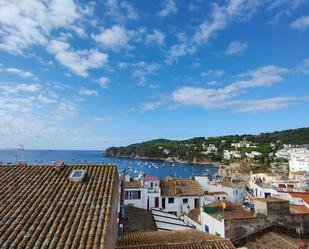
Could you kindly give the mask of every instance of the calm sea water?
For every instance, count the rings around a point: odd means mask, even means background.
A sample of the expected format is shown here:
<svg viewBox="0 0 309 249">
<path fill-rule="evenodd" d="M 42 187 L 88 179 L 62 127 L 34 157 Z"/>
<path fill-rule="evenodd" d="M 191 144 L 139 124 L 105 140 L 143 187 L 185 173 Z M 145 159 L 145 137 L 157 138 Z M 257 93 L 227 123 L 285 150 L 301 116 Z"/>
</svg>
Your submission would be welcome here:
<svg viewBox="0 0 309 249">
<path fill-rule="evenodd" d="M 5 163 L 14 163 L 23 159 L 26 162 L 30 164 L 52 164 L 56 161 L 61 160 L 68 164 L 113 164 L 117 165 L 119 171 L 126 169 L 131 168 L 133 173 L 137 174 L 142 172 L 148 175 L 156 175 L 162 178 L 166 176 L 170 176 L 180 178 L 186 178 L 195 175 L 207 174 L 212 175 L 217 172 L 217 168 L 212 167 L 209 165 L 201 165 L 183 164 L 154 160 L 139 160 L 123 158 L 117 158 L 105 157 L 101 151 L 69 150 L 25 150 L 22 154 L 21 150 L 0 150 L 0 162 Z"/>
</svg>

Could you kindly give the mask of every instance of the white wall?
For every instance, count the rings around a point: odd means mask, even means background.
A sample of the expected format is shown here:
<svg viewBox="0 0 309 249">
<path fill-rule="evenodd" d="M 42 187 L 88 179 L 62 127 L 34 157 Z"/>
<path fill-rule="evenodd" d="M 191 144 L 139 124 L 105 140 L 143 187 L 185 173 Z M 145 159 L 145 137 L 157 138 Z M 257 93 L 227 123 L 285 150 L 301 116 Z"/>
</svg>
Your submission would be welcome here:
<svg viewBox="0 0 309 249">
<path fill-rule="evenodd" d="M 141 191 L 141 198 L 139 199 L 124 199 L 124 204 L 127 205 L 133 205 L 134 207 L 143 208 L 144 208 L 143 206 L 144 198 L 145 198 L 143 194 L 143 189 L 139 188 L 127 188 L 129 189 L 124 189 L 124 191 Z"/>
<path fill-rule="evenodd" d="M 195 203 L 195 199 L 199 199 L 201 205 L 201 198 L 198 196 L 173 196 L 175 197 L 169 196 L 171 197 L 166 196 L 162 196 L 162 198 L 165 198 L 165 209 L 161 206 L 163 211 L 168 212 L 176 212 L 178 217 L 179 217 L 188 211 L 190 211 L 195 208 L 194 203 Z M 168 203 L 168 198 L 172 198 L 170 197 L 174 198 L 174 203 Z M 183 201 L 183 199 L 188 199 L 188 203 L 184 204 Z M 187 209 L 187 207 L 188 206 L 191 208 Z M 162 206 L 162 201 L 161 204 Z"/>
<path fill-rule="evenodd" d="M 207 191 L 209 180 L 207 176 L 195 176 L 194 179 L 195 177 L 195 181 L 199 183 L 203 191 Z"/>
<path fill-rule="evenodd" d="M 208 183 L 208 187 L 207 191 L 212 192 L 219 192 L 223 191 L 223 192 L 227 193 L 228 200 L 233 202 L 242 203 L 244 198 L 245 189 L 236 187 L 234 188 L 221 185 L 209 184 Z"/>
<path fill-rule="evenodd" d="M 206 232 L 205 227 L 206 226 L 208 226 L 210 235 L 211 234 L 218 235 L 224 238 L 225 236 L 225 232 L 224 221 L 223 219 L 220 221 L 208 214 L 209 213 L 204 212 L 202 208 L 201 209 L 201 225 L 202 231 Z"/>
<path fill-rule="evenodd" d="M 202 226 L 202 225 L 193 220 L 189 217 L 185 215 L 184 218 L 184 222 L 188 225 L 190 225 L 194 227 L 198 230 L 203 231 Z"/>
<path fill-rule="evenodd" d="M 270 193 L 270 196 L 274 196 L 278 194 L 278 193 L 275 189 L 269 188 L 263 188 L 256 184 L 252 182 L 250 182 L 250 187 L 253 191 L 253 196 L 257 198 L 263 198 L 267 197 L 264 195 Z"/>
</svg>

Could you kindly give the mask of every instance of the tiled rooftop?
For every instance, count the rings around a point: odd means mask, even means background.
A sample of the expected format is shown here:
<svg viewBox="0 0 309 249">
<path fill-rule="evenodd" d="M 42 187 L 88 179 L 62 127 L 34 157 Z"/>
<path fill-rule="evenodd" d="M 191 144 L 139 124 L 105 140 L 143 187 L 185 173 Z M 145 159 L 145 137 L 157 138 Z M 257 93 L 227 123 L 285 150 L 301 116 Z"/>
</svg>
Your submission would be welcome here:
<svg viewBox="0 0 309 249">
<path fill-rule="evenodd" d="M 130 181 L 124 181 L 124 188 L 142 188 L 142 186 L 141 181 L 137 180 L 132 180 Z"/>
<path fill-rule="evenodd" d="M 200 217 L 200 208 L 198 208 L 191 210 L 187 215 L 188 217 L 194 221 L 199 224 L 201 224 L 199 217 Z"/>
<path fill-rule="evenodd" d="M 297 198 L 301 198 L 305 201 L 304 202 L 308 203 L 306 204 L 309 205 L 309 191 L 308 193 L 304 192 L 306 193 L 296 192 L 291 192 L 289 193 L 292 197 Z"/>
<path fill-rule="evenodd" d="M 268 249 L 272 248 L 281 249 L 296 249 L 299 247 L 280 235 L 273 232 L 269 232 L 260 236 L 255 239 L 252 239 L 246 242 L 245 247 L 245 248 L 252 249 Z"/>
<path fill-rule="evenodd" d="M 0 249 L 13 248 L 23 249 L 54 248 L 102 248 L 106 249 L 107 234 L 109 234 L 110 224 L 115 222 L 111 218 L 112 209 L 117 201 L 117 187 L 118 178 L 117 171 L 115 166 L 92 165 L 77 165 L 73 166 L 65 166 L 62 170 L 58 171 L 52 166 L 0 166 Z M 78 183 L 69 181 L 68 178 L 73 169 L 85 169 L 87 173 L 87 178 L 83 181 Z"/>
<path fill-rule="evenodd" d="M 198 182 L 195 181 L 190 179 L 176 179 L 172 180 L 161 180 L 160 183 L 161 190 L 162 196 L 197 196 L 204 195 L 204 193 L 201 188 Z"/>
<path fill-rule="evenodd" d="M 258 201 L 270 203 L 281 202 L 288 202 L 288 200 L 274 197 L 271 197 L 267 198 L 256 198 L 253 200 Z"/>
<path fill-rule="evenodd" d="M 151 232 L 131 233 L 127 234 L 122 238 L 118 240 L 117 245 L 117 249 L 157 249 L 233 249 L 235 248 L 229 240 L 226 240 L 213 235 L 207 234 L 207 233 L 195 230 L 187 230 L 185 231 L 178 231 L 168 232 L 164 231 L 156 232 Z"/>
<path fill-rule="evenodd" d="M 207 192 L 204 194 L 208 195 L 212 195 L 210 196 L 217 195 L 227 195 L 227 193 L 222 191 L 217 191 L 219 192 Z"/>
<path fill-rule="evenodd" d="M 144 180 L 147 181 L 158 181 L 161 179 L 157 176 L 145 176 Z"/>
<path fill-rule="evenodd" d="M 133 232 L 152 231 L 156 231 L 156 226 L 153 215 L 152 215 L 151 211 L 148 210 L 135 207 L 129 205 L 127 208 L 126 216 L 127 218 L 124 222 L 124 233 Z"/>
<path fill-rule="evenodd" d="M 290 205 L 290 210 L 291 214 L 309 214 L 309 208 L 308 208 L 304 205 Z"/>
</svg>

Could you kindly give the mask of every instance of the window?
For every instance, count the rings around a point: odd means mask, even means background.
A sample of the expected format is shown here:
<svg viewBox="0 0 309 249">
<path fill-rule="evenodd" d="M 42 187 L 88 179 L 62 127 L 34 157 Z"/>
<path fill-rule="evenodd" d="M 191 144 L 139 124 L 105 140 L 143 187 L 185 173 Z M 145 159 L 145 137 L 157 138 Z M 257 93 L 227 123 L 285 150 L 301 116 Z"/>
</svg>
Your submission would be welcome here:
<svg viewBox="0 0 309 249">
<path fill-rule="evenodd" d="M 152 181 L 150 185 L 152 185 L 149 187 L 153 188 L 153 182 Z"/>
<path fill-rule="evenodd" d="M 183 199 L 183 204 L 188 204 L 188 198 L 184 198 L 186 199 Z"/>
<path fill-rule="evenodd" d="M 133 191 L 125 191 L 125 198 L 126 200 L 137 199 L 141 199 L 141 191 L 137 190 Z"/>
<path fill-rule="evenodd" d="M 223 200 L 225 200 L 225 197 L 222 197 Z"/>
<path fill-rule="evenodd" d="M 173 202 L 174 204 L 174 198 L 168 198 L 168 203 L 172 204 Z"/>
</svg>

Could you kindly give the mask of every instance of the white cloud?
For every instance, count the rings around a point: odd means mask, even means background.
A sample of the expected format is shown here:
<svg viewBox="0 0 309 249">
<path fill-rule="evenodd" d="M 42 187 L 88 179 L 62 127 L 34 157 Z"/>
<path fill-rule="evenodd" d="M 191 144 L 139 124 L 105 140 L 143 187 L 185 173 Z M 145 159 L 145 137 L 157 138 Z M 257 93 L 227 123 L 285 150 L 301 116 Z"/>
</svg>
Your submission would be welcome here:
<svg viewBox="0 0 309 249">
<path fill-rule="evenodd" d="M 270 2 L 268 7 L 267 10 L 272 11 L 273 11 L 271 21 L 268 23 L 273 24 L 277 24 L 282 18 L 290 16 L 303 4 L 306 3 L 306 0 L 292 0 L 294 1 L 288 0 L 275 0 Z"/>
<path fill-rule="evenodd" d="M 157 30 L 153 30 L 153 33 L 151 34 L 147 34 L 146 37 L 146 43 L 149 44 L 154 44 L 163 45 L 164 43 L 165 37 L 164 33 L 160 32 L 162 31 Z"/>
<path fill-rule="evenodd" d="M 98 92 L 95 90 L 83 88 L 82 87 L 79 91 L 80 96 L 81 95 L 90 96 L 98 96 Z"/>
<path fill-rule="evenodd" d="M 51 0 L 43 1 L 31 0 L 23 1 L 14 0 L 10 1 L 5 1 L 5 3 L 1 4 L 0 13 L 1 18 L 0 21 L 1 34 L 0 43 L 0 48 L 12 53 L 20 53 L 25 49 L 32 45 L 46 45 L 51 32 L 54 30 L 62 28 L 76 30 L 79 28 L 74 23 L 83 16 L 83 9 L 72 0 Z"/>
<path fill-rule="evenodd" d="M 106 15 L 111 17 L 118 22 L 123 22 L 127 20 L 128 19 L 132 20 L 136 20 L 139 18 L 138 14 L 133 6 L 126 1 L 121 0 L 120 2 L 117 0 L 107 0 L 103 3 L 105 3 L 106 11 Z"/>
<path fill-rule="evenodd" d="M 163 105 L 164 105 L 164 103 L 160 101 L 156 101 L 158 102 L 151 102 L 142 104 L 142 111 L 151 111 L 155 110 L 159 108 Z"/>
<path fill-rule="evenodd" d="M 240 22 L 247 21 L 257 10 L 261 6 L 263 1 L 245 0 L 230 0 L 227 4 L 223 5 L 218 5 L 217 3 L 213 3 L 210 18 L 203 21 L 195 30 L 194 34 L 189 38 L 185 40 L 180 40 L 179 43 L 172 45 L 169 50 L 166 57 L 166 64 L 171 64 L 176 61 L 180 57 L 196 52 L 199 47 L 207 43 L 211 37 L 216 36 L 219 31 L 223 30 L 232 22 Z"/>
<path fill-rule="evenodd" d="M 72 101 L 66 100 L 62 100 L 64 101 L 59 102 L 58 107 L 55 109 L 54 114 L 54 119 L 59 121 L 64 119 L 70 116 L 74 116 L 75 115 L 77 110 L 76 109 L 75 103 Z"/>
<path fill-rule="evenodd" d="M 175 4 L 174 0 L 165 0 L 164 6 L 163 7 L 159 13 L 157 14 L 163 17 L 169 16 L 170 15 L 176 13 L 178 9 L 177 10 L 176 2 Z"/>
<path fill-rule="evenodd" d="M 191 45 L 185 41 L 171 46 L 168 51 L 167 54 L 165 61 L 165 63 L 169 64 L 170 65 L 178 61 L 178 58 L 186 55 L 194 53 L 196 51 L 196 47 Z"/>
<path fill-rule="evenodd" d="M 198 106 L 209 109 L 220 108 L 224 108 L 234 106 L 242 102 L 234 97 L 237 97 L 245 92 L 243 91 L 251 88 L 271 86 L 273 84 L 279 82 L 283 80 L 282 75 L 287 72 L 287 69 L 278 67 L 276 66 L 270 65 L 264 67 L 258 68 L 255 70 L 244 73 L 239 75 L 240 79 L 230 84 L 225 87 L 216 89 L 216 88 L 187 87 L 182 87 L 176 90 L 172 94 L 172 100 L 173 100 L 180 104 L 190 106 Z"/>
<path fill-rule="evenodd" d="M 297 67 L 295 71 L 300 73 L 309 74 L 309 59 L 304 59 L 301 65 Z"/>
<path fill-rule="evenodd" d="M 102 117 L 97 117 L 92 120 L 96 121 L 112 121 L 113 119 L 113 117 L 111 116 L 106 116 Z"/>
<path fill-rule="evenodd" d="M 284 109 L 295 103 L 295 101 L 298 99 L 294 97 L 273 97 L 275 98 L 271 98 L 259 100 L 254 100 L 244 101 L 239 105 L 242 107 L 236 108 L 236 112 L 249 112 L 253 113 L 260 112 L 271 111 Z"/>
<path fill-rule="evenodd" d="M 79 76 L 86 77 L 88 76 L 88 70 L 94 68 L 99 68 L 103 66 L 108 60 L 108 55 L 97 50 L 73 50 L 68 43 L 61 41 L 55 40 L 51 40 L 48 46 L 48 50 L 55 55 L 56 59 L 63 65 L 70 69 Z"/>
<path fill-rule="evenodd" d="M 20 83 L 22 84 L 2 85 L 1 84 L 0 89 L 2 89 L 6 94 L 10 93 L 9 94 L 21 92 L 31 93 L 35 93 L 39 92 L 41 87 L 40 86 L 39 84 L 32 84 Z"/>
<path fill-rule="evenodd" d="M 226 50 L 226 54 L 229 55 L 233 55 L 239 53 L 248 48 L 248 44 L 246 43 L 240 42 L 242 41 L 234 41 L 230 42 Z"/>
<path fill-rule="evenodd" d="M 227 13 L 228 6 L 220 6 L 214 3 L 213 8 L 211 14 L 211 21 L 207 20 L 206 20 L 199 25 L 192 39 L 194 43 L 199 44 L 200 44 L 208 42 L 209 38 L 216 32 L 223 29 L 227 26 L 228 22 L 228 11 Z"/>
<path fill-rule="evenodd" d="M 110 29 L 104 29 L 100 34 L 96 35 L 93 36 L 96 42 L 97 42 L 104 47 L 109 49 L 116 50 L 121 48 L 125 48 L 129 47 L 128 41 L 132 38 L 133 34 L 134 35 L 132 31 L 128 31 L 123 27 L 117 25 L 113 25 Z"/>
<path fill-rule="evenodd" d="M 11 67 L 7 68 L 0 68 L 0 73 L 1 71 L 14 74 L 19 76 L 23 78 L 29 78 L 37 80 L 38 78 L 34 76 L 31 72 L 26 71 L 16 68 Z"/>
<path fill-rule="evenodd" d="M 305 16 L 300 17 L 291 23 L 291 27 L 295 28 L 296 29 L 303 30 L 309 27 L 309 15 Z"/>
<path fill-rule="evenodd" d="M 110 83 L 110 79 L 106 77 L 101 77 L 98 79 L 94 81 L 98 83 L 99 83 L 102 88 L 107 88 L 109 83 Z"/>
<path fill-rule="evenodd" d="M 156 72 L 159 68 L 160 67 L 159 64 L 153 63 L 147 63 L 143 61 L 141 61 L 139 62 L 132 65 L 132 67 L 133 65 L 136 69 L 133 71 L 132 76 L 137 79 L 139 84 L 141 85 L 144 84 L 147 75 L 157 74 L 156 73 Z"/>
<path fill-rule="evenodd" d="M 226 74 L 225 73 L 224 71 L 220 69 L 215 69 L 217 70 L 209 70 L 205 72 L 202 72 L 201 75 L 203 77 L 220 77 Z"/>
</svg>

